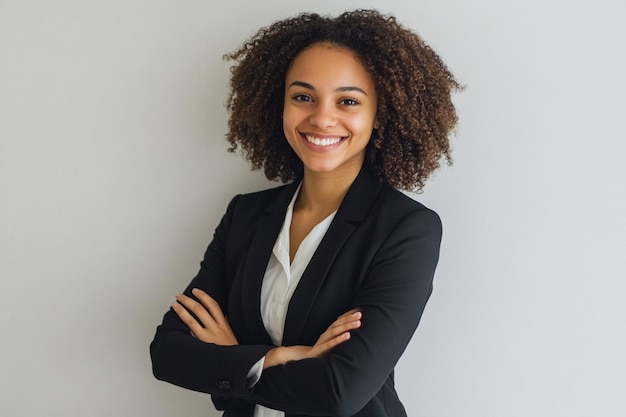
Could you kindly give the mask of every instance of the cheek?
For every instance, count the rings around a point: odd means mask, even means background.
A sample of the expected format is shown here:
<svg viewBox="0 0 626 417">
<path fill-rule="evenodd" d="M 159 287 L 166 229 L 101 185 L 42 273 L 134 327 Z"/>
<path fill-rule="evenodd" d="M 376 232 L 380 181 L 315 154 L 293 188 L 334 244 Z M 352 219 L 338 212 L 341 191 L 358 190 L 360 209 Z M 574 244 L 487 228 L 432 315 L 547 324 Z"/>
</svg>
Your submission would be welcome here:
<svg viewBox="0 0 626 417">
<path fill-rule="evenodd" d="M 361 132 L 369 134 L 374 127 L 374 118 L 370 115 L 359 115 L 359 116 L 351 118 L 348 122 L 352 130 Z"/>
<path fill-rule="evenodd" d="M 295 129 L 300 122 L 301 121 L 301 117 L 298 112 L 293 109 L 289 108 L 284 108 L 282 118 L 283 128 L 286 134 L 295 130 Z"/>
<path fill-rule="evenodd" d="M 283 115 L 282 119 L 283 129 L 285 131 L 286 135 L 290 129 L 291 130 L 292 125 L 291 118 L 288 112 L 284 112 Z"/>
<path fill-rule="evenodd" d="M 294 138 L 296 135 L 296 126 L 291 118 L 287 114 L 283 114 L 283 131 L 284 135 L 288 142 L 293 144 Z"/>
</svg>

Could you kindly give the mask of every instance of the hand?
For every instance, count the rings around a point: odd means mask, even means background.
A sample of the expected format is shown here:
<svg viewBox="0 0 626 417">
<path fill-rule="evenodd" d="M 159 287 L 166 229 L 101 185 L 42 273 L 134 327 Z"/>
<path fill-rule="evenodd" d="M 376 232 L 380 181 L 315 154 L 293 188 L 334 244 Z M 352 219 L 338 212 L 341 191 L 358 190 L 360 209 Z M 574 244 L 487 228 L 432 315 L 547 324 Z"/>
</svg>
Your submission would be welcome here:
<svg viewBox="0 0 626 417">
<path fill-rule="evenodd" d="M 193 336 L 204 342 L 225 346 L 238 345 L 238 342 L 231 328 L 218 303 L 204 291 L 194 288 L 192 292 L 200 302 L 200 303 L 189 297 L 182 294 L 176 296 L 177 301 L 172 304 L 173 310 L 179 317 L 189 328 Z M 196 320 L 189 312 L 190 310 L 197 318 Z"/>
<path fill-rule="evenodd" d="M 360 327 L 362 314 L 358 309 L 354 309 L 345 313 L 337 318 L 318 339 L 314 346 L 302 346 L 300 345 L 274 348 L 267 353 L 264 364 L 264 368 L 280 365 L 293 361 L 309 358 L 315 358 L 324 356 L 337 346 L 349 340 L 350 338 L 350 331 Z"/>
<path fill-rule="evenodd" d="M 362 314 L 358 309 L 353 309 L 338 317 L 318 339 L 316 343 L 311 349 L 307 357 L 320 357 L 324 355 L 340 344 L 350 339 L 350 331 L 360 327 Z"/>
</svg>

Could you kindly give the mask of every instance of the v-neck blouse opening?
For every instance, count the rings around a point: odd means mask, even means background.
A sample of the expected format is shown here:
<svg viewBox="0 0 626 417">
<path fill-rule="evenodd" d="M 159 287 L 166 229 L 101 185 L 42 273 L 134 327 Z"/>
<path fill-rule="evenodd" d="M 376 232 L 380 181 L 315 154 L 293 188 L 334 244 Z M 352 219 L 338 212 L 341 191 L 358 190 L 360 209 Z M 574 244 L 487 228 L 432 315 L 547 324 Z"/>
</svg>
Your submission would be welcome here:
<svg viewBox="0 0 626 417">
<path fill-rule="evenodd" d="M 276 346 L 281 344 L 289 302 L 304 272 L 335 216 L 336 211 L 332 213 L 314 227 L 302 241 L 296 253 L 292 262 L 290 262 L 289 251 L 289 234 L 295 201 L 300 189 L 301 184 L 295 192 L 285 214 L 285 219 L 272 251 L 264 276 L 261 291 L 261 314 L 265 327 Z"/>
</svg>

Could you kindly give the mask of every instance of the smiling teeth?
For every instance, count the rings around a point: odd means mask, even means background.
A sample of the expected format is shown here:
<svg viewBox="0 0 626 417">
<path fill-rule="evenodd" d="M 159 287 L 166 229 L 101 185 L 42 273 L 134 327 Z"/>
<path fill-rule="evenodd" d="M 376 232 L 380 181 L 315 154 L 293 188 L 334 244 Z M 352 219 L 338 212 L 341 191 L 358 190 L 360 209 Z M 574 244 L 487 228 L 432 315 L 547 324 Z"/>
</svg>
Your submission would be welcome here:
<svg viewBox="0 0 626 417">
<path fill-rule="evenodd" d="M 341 137 L 330 138 L 326 138 L 322 139 L 307 135 L 305 135 L 306 138 L 309 142 L 314 144 L 318 146 L 328 146 L 333 145 L 341 141 Z"/>
</svg>

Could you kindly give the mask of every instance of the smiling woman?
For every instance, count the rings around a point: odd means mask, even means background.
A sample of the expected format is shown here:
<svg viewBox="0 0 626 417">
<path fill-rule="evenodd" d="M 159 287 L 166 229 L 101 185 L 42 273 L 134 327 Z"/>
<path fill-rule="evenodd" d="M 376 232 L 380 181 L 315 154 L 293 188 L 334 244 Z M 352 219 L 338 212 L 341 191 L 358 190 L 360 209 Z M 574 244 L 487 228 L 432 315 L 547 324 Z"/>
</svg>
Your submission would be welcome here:
<svg viewBox="0 0 626 417">
<path fill-rule="evenodd" d="M 372 78 L 352 51 L 332 43 L 320 43 L 311 46 L 298 55 L 287 72 L 283 117 L 284 134 L 289 144 L 302 162 L 306 177 L 313 175 L 330 174 L 334 177 L 354 178 L 362 166 L 365 156 L 365 150 L 371 136 L 375 123 L 377 100 L 376 90 Z"/>
<path fill-rule="evenodd" d="M 417 326 L 431 291 L 441 238 L 441 224 L 437 214 L 397 190 L 420 188 L 442 158 L 450 160 L 448 136 L 457 119 L 450 95 L 459 86 L 439 58 L 416 34 L 376 11 L 360 10 L 332 18 L 307 13 L 263 29 L 228 58 L 237 61 L 232 70 L 228 140 L 234 150 L 241 147 L 254 168 L 262 168 L 269 179 L 280 179 L 288 185 L 233 198 L 206 252 L 198 274 L 166 313 L 150 347 L 155 377 L 194 390 L 211 393 L 214 404 L 228 416 L 276 417 L 317 415 L 340 416 L 407 416 L 394 388 L 393 370 Z"/>
</svg>

